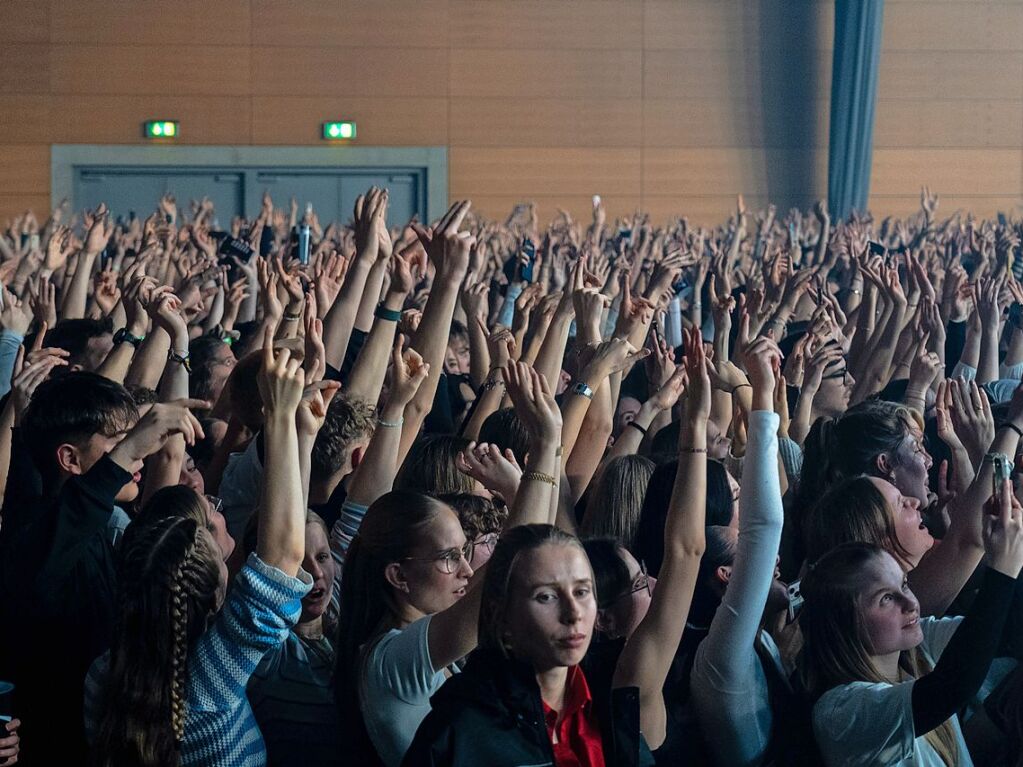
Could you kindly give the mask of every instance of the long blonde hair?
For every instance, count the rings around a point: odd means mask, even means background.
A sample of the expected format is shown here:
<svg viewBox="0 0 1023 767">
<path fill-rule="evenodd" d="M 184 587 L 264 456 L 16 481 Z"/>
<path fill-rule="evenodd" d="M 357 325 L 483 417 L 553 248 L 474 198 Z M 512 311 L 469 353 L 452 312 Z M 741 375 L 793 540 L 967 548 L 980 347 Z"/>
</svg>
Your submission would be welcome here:
<svg viewBox="0 0 1023 767">
<path fill-rule="evenodd" d="M 857 681 L 891 683 L 875 669 L 868 652 L 868 635 L 857 600 L 863 589 L 863 574 L 868 565 L 879 557 L 890 556 L 882 547 L 873 544 L 858 542 L 843 544 L 833 549 L 813 564 L 801 582 L 801 593 L 805 600 L 799 619 L 804 642 L 800 672 L 805 686 L 814 700 L 832 688 Z M 959 754 L 951 718 L 923 736 L 943 761 L 949 767 L 959 763 Z M 918 647 L 901 652 L 899 660 L 900 678 L 919 678 L 933 669 L 932 665 Z"/>
</svg>

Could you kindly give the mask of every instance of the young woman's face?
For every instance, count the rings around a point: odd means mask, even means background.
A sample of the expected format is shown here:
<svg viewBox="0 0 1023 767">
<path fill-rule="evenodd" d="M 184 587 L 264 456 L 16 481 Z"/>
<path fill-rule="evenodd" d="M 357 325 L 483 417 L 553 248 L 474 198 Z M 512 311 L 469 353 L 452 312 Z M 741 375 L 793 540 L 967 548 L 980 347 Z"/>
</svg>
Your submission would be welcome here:
<svg viewBox="0 0 1023 767">
<path fill-rule="evenodd" d="M 934 539 L 923 524 L 919 501 L 915 498 L 904 495 L 898 488 L 891 483 L 879 478 L 871 478 L 871 481 L 884 497 L 893 522 L 898 542 L 910 557 L 910 566 L 915 567 L 923 556 L 933 545 Z"/>
<path fill-rule="evenodd" d="M 327 609 L 330 603 L 335 573 L 335 563 L 331 553 L 327 537 L 322 526 L 315 523 L 307 523 L 305 530 L 305 555 L 302 566 L 313 578 L 312 590 L 302 599 L 302 610 L 299 622 L 303 623 L 321 617 Z"/>
<path fill-rule="evenodd" d="M 602 618 L 606 622 L 608 633 L 621 637 L 630 637 L 646 615 L 649 608 L 657 578 L 646 574 L 640 564 L 630 552 L 620 547 L 617 552 L 630 573 L 630 588 L 628 592 L 619 596 L 612 605 L 602 612 Z"/>
<path fill-rule="evenodd" d="M 707 423 L 707 446 L 709 459 L 723 460 L 728 457 L 731 441 L 729 437 L 721 431 L 712 418 Z"/>
<path fill-rule="evenodd" d="M 406 598 L 417 609 L 426 614 L 441 612 L 454 604 L 465 595 L 467 585 L 474 571 L 465 557 L 459 554 L 464 548 L 467 541 L 456 514 L 446 506 L 435 517 L 427 529 L 423 537 L 409 554 L 410 558 L 400 563 L 405 578 Z"/>
<path fill-rule="evenodd" d="M 185 459 L 182 465 L 179 476 L 179 484 L 183 485 L 192 489 L 199 495 L 205 495 L 205 489 L 204 478 L 197 468 L 192 457 L 186 454 Z"/>
<path fill-rule="evenodd" d="M 923 446 L 922 436 L 914 426 L 907 434 L 898 450 L 897 466 L 893 468 L 892 483 L 896 485 L 903 494 L 916 499 L 922 504 L 926 505 L 928 498 L 928 473 L 934 461 Z"/>
<path fill-rule="evenodd" d="M 891 555 L 884 553 L 873 559 L 864 572 L 863 583 L 858 599 L 858 605 L 869 642 L 868 652 L 875 656 L 881 656 L 914 648 L 922 642 L 923 637 L 919 622 L 920 613 L 918 601 L 908 585 L 906 573 Z"/>
<path fill-rule="evenodd" d="M 592 572 L 588 559 L 580 546 L 569 544 L 546 544 L 522 555 L 513 576 L 507 609 L 505 638 L 517 658 L 532 664 L 537 671 L 579 665 L 589 646 L 597 611 Z"/>
</svg>

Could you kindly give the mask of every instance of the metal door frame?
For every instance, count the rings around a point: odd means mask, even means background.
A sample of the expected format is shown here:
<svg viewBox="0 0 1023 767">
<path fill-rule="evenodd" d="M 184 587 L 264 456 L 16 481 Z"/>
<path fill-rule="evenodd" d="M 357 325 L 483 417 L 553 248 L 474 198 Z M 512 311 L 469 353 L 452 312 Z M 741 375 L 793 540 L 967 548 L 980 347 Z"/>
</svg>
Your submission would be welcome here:
<svg viewBox="0 0 1023 767">
<path fill-rule="evenodd" d="M 54 144 L 51 148 L 51 207 L 62 198 L 72 199 L 77 171 L 116 167 L 125 169 L 170 166 L 201 170 L 236 170 L 243 173 L 245 215 L 255 215 L 260 207 L 261 190 L 257 186 L 256 173 L 274 168 L 327 170 L 332 167 L 377 169 L 414 167 L 423 171 L 426 181 L 425 194 L 428 220 L 439 218 L 448 206 L 448 167 L 447 148 L 442 146 L 420 147 L 383 147 L 337 146 L 309 147 L 132 145 Z"/>
</svg>

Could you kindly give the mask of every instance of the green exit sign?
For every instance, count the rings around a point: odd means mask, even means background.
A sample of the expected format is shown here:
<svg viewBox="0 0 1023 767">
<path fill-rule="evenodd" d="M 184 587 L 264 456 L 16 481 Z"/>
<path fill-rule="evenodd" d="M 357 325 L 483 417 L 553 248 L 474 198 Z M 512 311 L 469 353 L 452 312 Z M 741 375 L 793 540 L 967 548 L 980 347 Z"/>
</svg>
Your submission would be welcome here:
<svg viewBox="0 0 1023 767">
<path fill-rule="evenodd" d="M 356 136 L 356 123 L 353 121 L 340 121 L 336 122 L 324 122 L 322 125 L 322 138 L 325 140 L 343 140 L 354 139 Z"/>
<path fill-rule="evenodd" d="M 179 134 L 179 124 L 177 121 L 165 120 L 155 120 L 144 122 L 144 134 L 146 138 L 156 139 L 169 138 L 176 138 Z"/>
</svg>

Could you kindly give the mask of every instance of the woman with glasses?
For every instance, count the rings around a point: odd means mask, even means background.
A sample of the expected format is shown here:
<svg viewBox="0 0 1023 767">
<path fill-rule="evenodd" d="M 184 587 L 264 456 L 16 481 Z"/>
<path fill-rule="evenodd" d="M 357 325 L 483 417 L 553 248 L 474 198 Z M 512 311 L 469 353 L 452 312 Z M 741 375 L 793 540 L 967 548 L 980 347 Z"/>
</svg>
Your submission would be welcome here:
<svg viewBox="0 0 1023 767">
<path fill-rule="evenodd" d="M 476 646 L 480 599 L 479 578 L 472 578 L 473 541 L 468 539 L 456 513 L 444 502 L 415 492 L 391 491 L 372 503 L 347 551 L 341 583 L 336 685 L 345 735 L 345 753 L 352 763 L 398 765 L 430 707 L 430 698 L 456 670 L 455 664 Z M 556 452 L 561 442 L 561 416 L 547 382 L 526 364 L 512 363 L 505 371 L 507 387 L 519 417 L 527 424 L 531 437 L 529 460 L 506 526 L 551 522 L 559 468 Z"/>
<path fill-rule="evenodd" d="M 601 582 L 578 539 L 550 525 L 532 525 L 511 530 L 500 539 L 483 580 L 478 631 L 480 646 L 468 659 L 464 672 L 446 683 L 432 700 L 433 710 L 419 730 L 403 764 L 407 767 L 426 765 L 508 767 L 527 764 L 582 765 L 618 767 L 653 763 L 648 748 L 665 740 L 666 718 L 662 689 L 682 632 L 704 544 L 704 484 L 706 456 L 706 424 L 710 410 L 710 382 L 699 331 L 692 331 L 686 340 L 689 393 L 679 444 L 680 463 L 674 497 L 664 531 L 666 553 L 657 590 L 650 597 L 650 583 L 641 567 L 629 556 L 638 571 L 620 596 L 645 595 L 647 602 L 635 625 L 619 627 L 630 634 L 626 643 L 611 654 L 590 647 L 599 612 Z M 621 551 L 609 544 L 613 558 Z"/>
</svg>

